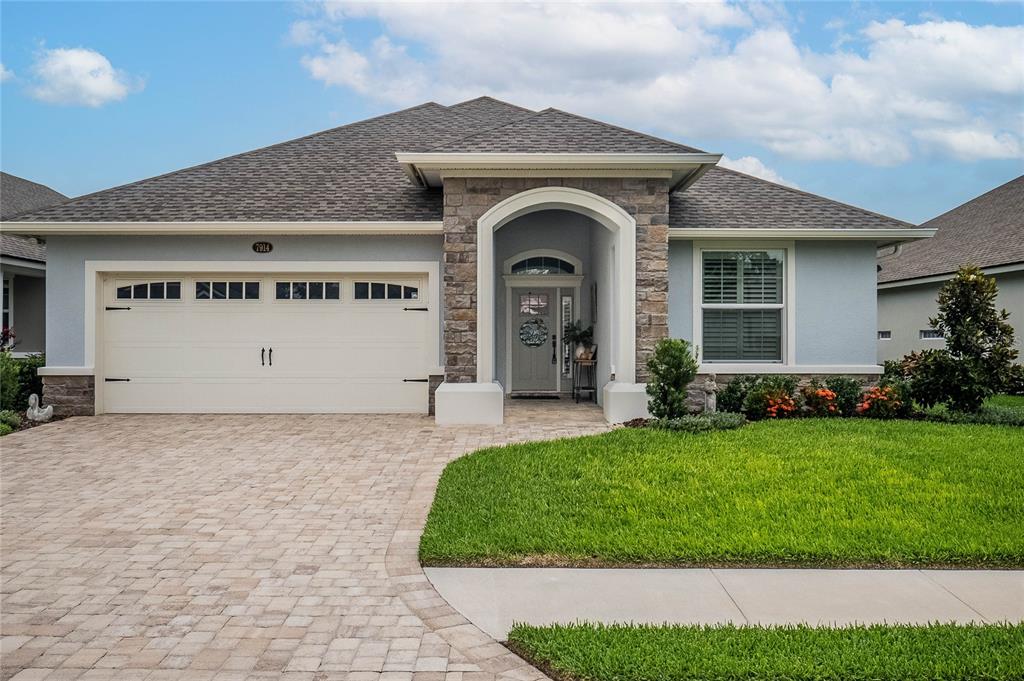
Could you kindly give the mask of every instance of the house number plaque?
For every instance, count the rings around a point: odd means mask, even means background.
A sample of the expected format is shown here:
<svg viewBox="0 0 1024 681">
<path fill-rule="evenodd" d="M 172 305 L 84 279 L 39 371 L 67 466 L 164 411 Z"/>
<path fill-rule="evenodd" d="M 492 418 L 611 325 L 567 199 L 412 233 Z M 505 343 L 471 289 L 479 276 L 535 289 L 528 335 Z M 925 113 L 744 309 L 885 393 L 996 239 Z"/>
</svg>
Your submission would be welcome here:
<svg viewBox="0 0 1024 681">
<path fill-rule="evenodd" d="M 265 241 L 259 241 L 253 243 L 252 248 L 255 253 L 265 254 L 270 253 L 273 249 L 272 243 Z"/>
</svg>

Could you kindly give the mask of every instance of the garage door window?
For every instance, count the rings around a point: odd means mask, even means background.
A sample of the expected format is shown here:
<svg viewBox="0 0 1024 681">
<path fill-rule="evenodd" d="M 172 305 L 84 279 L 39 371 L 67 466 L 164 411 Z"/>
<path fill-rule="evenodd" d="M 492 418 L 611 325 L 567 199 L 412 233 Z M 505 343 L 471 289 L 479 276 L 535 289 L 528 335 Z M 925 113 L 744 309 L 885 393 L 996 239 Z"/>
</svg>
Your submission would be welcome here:
<svg viewBox="0 0 1024 681">
<path fill-rule="evenodd" d="M 418 287 L 386 282 L 356 281 L 354 287 L 354 299 L 359 300 L 414 300 L 419 298 Z"/>
<path fill-rule="evenodd" d="M 195 286 L 195 300 L 258 300 L 260 296 L 260 282 L 256 281 L 196 281 Z"/>
<path fill-rule="evenodd" d="M 179 300 L 181 296 L 181 281 L 156 281 L 154 282 L 140 282 L 136 283 L 118 282 L 116 289 L 116 299 L 121 300 Z"/>
<path fill-rule="evenodd" d="M 340 281 L 304 281 L 300 282 L 292 281 L 278 281 L 275 285 L 275 297 L 279 300 L 340 300 Z"/>
</svg>

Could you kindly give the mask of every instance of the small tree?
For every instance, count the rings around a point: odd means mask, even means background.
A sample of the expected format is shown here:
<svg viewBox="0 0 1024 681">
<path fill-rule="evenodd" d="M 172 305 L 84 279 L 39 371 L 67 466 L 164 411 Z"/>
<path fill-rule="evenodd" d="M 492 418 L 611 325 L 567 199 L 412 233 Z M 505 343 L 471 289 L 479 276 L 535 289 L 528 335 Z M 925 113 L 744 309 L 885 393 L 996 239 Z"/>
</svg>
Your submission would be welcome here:
<svg viewBox="0 0 1024 681">
<path fill-rule="evenodd" d="M 996 310 L 995 301 L 998 291 L 994 278 L 986 277 L 975 265 L 960 268 L 954 277 L 941 288 L 938 298 L 939 313 L 928 322 L 936 330 L 941 332 L 946 341 L 946 349 L 926 351 L 915 356 L 914 367 L 909 371 L 914 398 L 925 405 L 945 403 L 953 410 L 975 412 L 983 401 L 1002 386 L 1018 353 L 1014 348 L 1014 329 L 1007 321 L 1009 314 L 1006 310 Z"/>
<path fill-rule="evenodd" d="M 651 376 L 646 389 L 649 396 L 649 411 L 655 418 L 670 419 L 687 415 L 687 388 L 697 375 L 698 366 L 689 343 L 681 339 L 663 339 L 657 344 L 654 354 L 647 364 Z"/>
</svg>

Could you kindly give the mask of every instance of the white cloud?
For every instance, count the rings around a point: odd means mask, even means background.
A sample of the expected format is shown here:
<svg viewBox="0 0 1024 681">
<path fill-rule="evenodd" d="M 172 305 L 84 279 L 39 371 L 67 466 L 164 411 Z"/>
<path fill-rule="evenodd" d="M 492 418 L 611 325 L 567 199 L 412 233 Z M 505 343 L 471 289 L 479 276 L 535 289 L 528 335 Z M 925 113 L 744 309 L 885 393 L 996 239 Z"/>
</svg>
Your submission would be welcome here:
<svg viewBox="0 0 1024 681">
<path fill-rule="evenodd" d="M 726 156 L 722 156 L 718 165 L 775 183 L 794 188 L 799 188 L 797 184 L 785 179 L 774 170 L 763 163 L 759 158 L 752 156 L 746 156 L 735 159 Z"/>
<path fill-rule="evenodd" d="M 15 77 L 14 71 L 8 69 L 0 62 L 0 82 L 5 82 Z"/>
<path fill-rule="evenodd" d="M 1024 91 L 1024 27 L 973 26 L 959 21 L 875 21 L 857 28 L 847 23 L 829 22 L 845 36 L 828 51 L 814 51 L 795 42 L 786 12 L 757 4 L 741 6 L 724 2 L 653 4 L 538 3 L 534 4 L 361 3 L 331 2 L 292 25 L 292 40 L 307 47 L 302 62 L 312 77 L 396 105 L 408 105 L 431 99 L 448 103 L 488 93 L 530 107 L 554 106 L 694 142 L 701 138 L 728 138 L 760 145 L 783 156 L 806 159 L 848 159 L 878 165 L 902 164 L 923 153 L 962 157 L 967 146 L 975 158 L 1000 158 L 1022 154 L 1020 104 Z M 342 38 L 347 21 L 378 20 L 384 33 L 367 48 L 359 48 Z"/>
<path fill-rule="evenodd" d="M 29 91 L 32 96 L 41 101 L 53 104 L 99 107 L 107 103 L 123 99 L 131 92 L 142 88 L 142 81 L 114 68 L 106 57 L 96 51 L 85 48 L 57 48 L 44 50 L 38 57 L 32 67 L 34 82 Z"/>
</svg>

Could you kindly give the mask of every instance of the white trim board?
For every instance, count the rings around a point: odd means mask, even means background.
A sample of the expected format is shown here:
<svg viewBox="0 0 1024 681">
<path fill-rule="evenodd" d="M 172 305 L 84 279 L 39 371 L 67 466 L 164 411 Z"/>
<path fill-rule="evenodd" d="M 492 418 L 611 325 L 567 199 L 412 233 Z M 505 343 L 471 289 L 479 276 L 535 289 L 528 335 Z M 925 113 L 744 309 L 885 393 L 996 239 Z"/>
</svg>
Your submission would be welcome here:
<svg viewBox="0 0 1024 681">
<path fill-rule="evenodd" d="M 312 222 L 82 222 L 28 223 L 7 222 L 0 225 L 4 233 L 27 235 L 423 235 L 443 234 L 443 225 L 441 221 L 417 221 L 395 222 L 372 221 Z"/>
<path fill-rule="evenodd" d="M 439 261 L 283 261 L 85 261 L 84 288 L 84 358 L 95 375 L 101 375 L 103 368 L 98 362 L 97 347 L 101 346 L 100 329 L 97 323 L 104 305 L 102 298 L 102 278 L 109 274 L 128 274 L 157 272 L 178 273 L 298 273 L 302 272 L 352 274 L 396 273 L 427 274 L 427 293 L 428 321 L 431 335 L 429 352 L 435 359 L 441 356 L 442 341 L 440 329 L 440 310 L 442 304 Z M 98 414 L 102 403 L 102 382 L 96 382 L 95 403 Z M 51 375 L 75 375 L 55 373 Z"/>
<path fill-rule="evenodd" d="M 883 367 L 878 365 L 804 365 L 773 363 L 769 364 L 745 363 L 703 363 L 699 365 L 699 374 L 713 373 L 730 375 L 735 374 L 852 374 L 856 375 L 879 374 L 883 373 Z"/>
<path fill-rule="evenodd" d="M 669 239 L 774 239 L 843 240 L 862 240 L 875 241 L 884 244 L 896 241 L 904 241 L 928 238 L 935 234 L 935 228 L 879 229 L 777 228 L 669 228 Z"/>
<path fill-rule="evenodd" d="M 955 272 L 950 273 L 909 279 L 898 280 L 890 282 L 880 283 L 876 286 L 879 290 L 897 288 L 941 282 L 947 281 L 951 279 L 955 276 Z M 981 268 L 982 272 L 987 275 L 995 275 L 1020 271 L 1024 271 L 1024 263 L 1017 263 L 1013 264 L 985 268 Z M 884 267 L 884 258 L 893 256 L 884 256 L 880 264 Z"/>
</svg>

